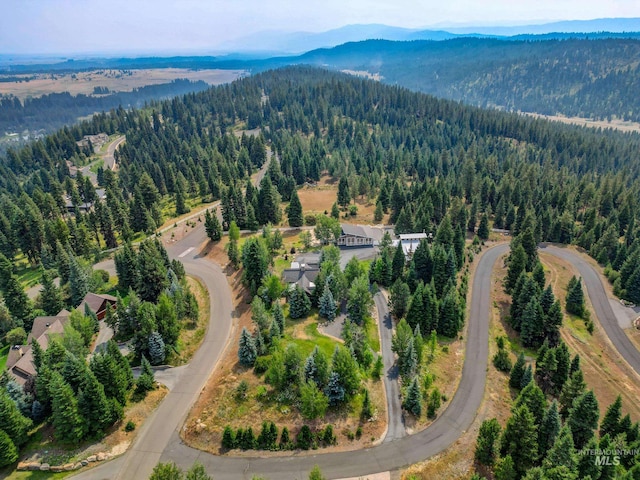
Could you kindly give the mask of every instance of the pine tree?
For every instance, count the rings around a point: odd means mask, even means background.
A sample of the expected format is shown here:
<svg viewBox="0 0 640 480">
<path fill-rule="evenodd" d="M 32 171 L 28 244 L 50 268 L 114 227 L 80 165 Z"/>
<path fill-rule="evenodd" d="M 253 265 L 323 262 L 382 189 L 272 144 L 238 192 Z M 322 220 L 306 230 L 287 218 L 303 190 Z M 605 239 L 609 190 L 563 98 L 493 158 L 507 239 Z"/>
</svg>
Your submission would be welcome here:
<svg viewBox="0 0 640 480">
<path fill-rule="evenodd" d="M 222 237 L 222 227 L 218 219 L 217 214 L 217 209 L 214 209 L 213 214 L 208 210 L 205 211 L 205 228 L 207 235 L 212 242 L 218 242 Z"/>
<path fill-rule="evenodd" d="M 113 421 L 111 408 L 104 391 L 104 387 L 98 381 L 91 371 L 88 371 L 85 377 L 84 383 L 79 392 L 78 399 L 78 410 L 86 424 L 85 429 L 90 435 L 101 434 Z"/>
<path fill-rule="evenodd" d="M 407 395 L 403 404 L 403 408 L 415 416 L 419 418 L 422 412 L 422 401 L 420 389 L 419 385 L 416 378 L 414 378 L 408 390 Z"/>
<path fill-rule="evenodd" d="M 364 389 L 361 414 L 361 418 L 365 421 L 367 421 L 373 417 L 373 409 L 370 398 L 368 389 Z"/>
<path fill-rule="evenodd" d="M 32 425 L 32 421 L 23 416 L 15 403 L 4 389 L 0 391 L 0 431 L 6 432 L 14 443 L 16 447 L 22 446 L 28 439 L 28 432 Z"/>
<path fill-rule="evenodd" d="M 324 391 L 328 399 L 331 406 L 335 406 L 338 405 L 344 401 L 346 394 L 340 376 L 336 371 L 332 371 L 329 376 L 327 384 Z"/>
<path fill-rule="evenodd" d="M 579 369 L 573 373 L 563 387 L 559 398 L 560 410 L 562 417 L 566 419 L 573 405 L 574 400 L 584 393 L 586 389 L 586 384 L 584 380 L 583 372 Z"/>
<path fill-rule="evenodd" d="M 297 190 L 294 189 L 291 195 L 290 202 L 288 208 L 288 222 L 291 227 L 301 227 L 304 223 L 302 206 L 297 193 Z"/>
<path fill-rule="evenodd" d="M 69 443 L 77 443 L 84 437 L 86 424 L 80 414 L 76 397 L 72 389 L 63 379 L 59 373 L 54 372 L 51 374 L 50 387 L 50 391 L 52 398 L 52 423 L 55 429 L 55 435 L 58 440 Z"/>
<path fill-rule="evenodd" d="M 561 422 L 557 403 L 555 399 L 545 412 L 541 423 L 539 427 L 538 438 L 539 449 L 541 453 L 548 451 L 552 447 L 561 428 Z"/>
<path fill-rule="evenodd" d="M 410 290 L 408 285 L 403 282 L 401 278 L 398 278 L 391 287 L 390 292 L 389 305 L 393 316 L 397 319 L 404 317 L 409 303 L 410 295 Z M 414 313 L 417 317 L 417 312 Z"/>
<path fill-rule="evenodd" d="M 618 395 L 616 399 L 608 408 L 600 426 L 600 437 L 603 437 L 608 434 L 611 438 L 615 438 L 620 433 L 624 433 L 621 427 L 622 405 L 621 395 Z"/>
<path fill-rule="evenodd" d="M 242 248 L 243 282 L 250 290 L 252 295 L 256 294 L 261 284 L 263 279 L 268 274 L 268 267 L 270 259 L 268 251 L 264 241 L 255 237 L 247 239 Z"/>
<path fill-rule="evenodd" d="M 143 355 L 141 365 L 142 368 L 141 373 L 136 382 L 136 394 L 144 396 L 149 391 L 153 390 L 155 385 L 155 380 L 153 371 L 150 364 L 148 360 Z"/>
<path fill-rule="evenodd" d="M 253 366 L 257 357 L 257 351 L 255 343 L 253 338 L 246 328 L 243 328 L 240 338 L 239 342 L 239 346 L 238 355 L 240 363 L 244 366 L 249 367 Z"/>
<path fill-rule="evenodd" d="M 489 237 L 489 224 L 488 217 L 486 213 L 484 213 L 481 217 L 480 223 L 478 229 L 477 236 L 482 240 L 487 240 Z"/>
<path fill-rule="evenodd" d="M 166 346 L 164 341 L 162 337 L 159 332 L 153 331 L 148 338 L 148 348 L 151 364 L 156 365 L 160 365 L 164 362 L 166 355 Z"/>
<path fill-rule="evenodd" d="M 0 468 L 7 466 L 17 461 L 18 457 L 18 450 L 9 435 L 2 430 L 0 430 Z"/>
<path fill-rule="evenodd" d="M 361 275 L 353 281 L 348 291 L 347 300 L 347 313 L 350 319 L 358 325 L 362 325 L 365 317 L 369 315 L 370 310 L 373 305 L 373 299 L 369 290 L 369 282 L 366 275 Z"/>
<path fill-rule="evenodd" d="M 566 300 L 566 306 L 567 312 L 578 316 L 582 316 L 584 312 L 585 307 L 584 300 L 584 293 L 582 287 L 581 279 L 577 279 L 573 284 L 572 288 L 568 290 Z"/>
<path fill-rule="evenodd" d="M 131 288 L 136 288 L 138 281 L 138 275 L 136 255 L 130 243 L 126 242 L 122 249 L 116 252 L 114 259 L 118 280 L 119 287 L 124 290 Z"/>
<path fill-rule="evenodd" d="M 330 322 L 334 320 L 336 316 L 336 310 L 337 306 L 332 293 L 330 289 L 326 283 L 322 296 L 320 297 L 319 310 L 320 316 L 324 317 Z"/>
<path fill-rule="evenodd" d="M 156 303 L 160 294 L 168 287 L 167 268 L 167 263 L 163 257 L 167 254 L 162 247 L 149 239 L 141 243 L 137 257 L 137 269 L 138 273 L 137 284 L 135 289 L 141 300 Z"/>
<path fill-rule="evenodd" d="M 341 207 L 345 208 L 349 205 L 351 198 L 349 190 L 349 185 L 346 177 L 341 177 L 338 185 L 337 202 Z"/>
<path fill-rule="evenodd" d="M 494 418 L 488 420 L 484 420 L 480 428 L 476 445 L 474 457 L 477 462 L 483 465 L 492 466 L 498 457 L 498 448 L 497 441 L 500 439 L 501 427 L 498 421 Z"/>
<path fill-rule="evenodd" d="M 535 347 L 541 344 L 544 339 L 544 315 L 538 299 L 534 297 L 529 302 L 524 309 L 521 319 L 520 329 L 523 345 L 530 347 Z"/>
<path fill-rule="evenodd" d="M 539 426 L 542 422 L 546 408 L 546 399 L 544 394 L 541 389 L 537 386 L 535 382 L 531 382 L 522 389 L 514 404 L 514 408 L 526 405 L 529 411 L 533 415 L 535 424 Z"/>
<path fill-rule="evenodd" d="M 525 370 L 521 379 L 520 388 L 521 389 L 525 388 L 530 383 L 533 381 L 533 374 L 531 365 L 529 363 L 525 369 Z"/>
<path fill-rule="evenodd" d="M 54 284 L 52 276 L 49 272 L 43 272 L 41 279 L 42 288 L 40 291 L 40 301 L 43 309 L 47 315 L 57 315 L 64 307 L 62 296 L 60 289 Z"/>
<path fill-rule="evenodd" d="M 567 424 L 570 428 L 573 435 L 574 442 L 577 449 L 583 448 L 589 439 L 594 436 L 594 431 L 598 426 L 599 412 L 597 400 L 592 390 L 582 394 L 574 400 L 568 417 Z"/>
<path fill-rule="evenodd" d="M 447 337 L 451 338 L 455 338 L 462 325 L 462 320 L 464 313 L 461 307 L 460 301 L 455 289 L 451 289 L 444 298 L 440 306 L 440 316 L 437 329 L 438 333 Z"/>
<path fill-rule="evenodd" d="M 546 470 L 558 469 L 560 467 L 566 467 L 568 472 L 575 472 L 577 465 L 577 459 L 575 453 L 574 444 L 571 431 L 566 425 L 560 431 L 552 447 L 547 451 L 545 459 L 543 463 L 543 468 Z"/>
<path fill-rule="evenodd" d="M 89 291 L 89 278 L 85 269 L 80 265 L 75 257 L 71 255 L 70 260 L 70 271 L 69 282 L 70 286 L 71 302 L 73 306 L 78 306 Z"/>
<path fill-rule="evenodd" d="M 4 302 L 12 317 L 17 321 L 15 326 L 22 326 L 26 331 L 30 331 L 33 323 L 33 304 L 26 294 L 16 275 L 12 275 L 7 283 L 7 285 L 3 296 Z"/>
<path fill-rule="evenodd" d="M 537 429 L 533 416 L 525 404 L 514 409 L 511 416 L 508 421 L 502 434 L 500 442 L 500 451 L 503 456 L 510 455 L 514 462 L 517 472 L 521 474 L 534 465 L 538 454 L 537 435 Z"/>
<path fill-rule="evenodd" d="M 284 315 L 281 304 L 277 301 L 272 308 L 273 320 L 278 324 L 280 332 L 284 334 L 285 328 L 285 320 Z"/>
<path fill-rule="evenodd" d="M 505 287 L 507 292 L 510 293 L 516 285 L 520 274 L 526 270 L 527 260 L 526 253 L 522 245 L 518 244 L 512 248 L 508 261 L 508 267 L 507 276 L 505 282 Z"/>
<path fill-rule="evenodd" d="M 378 201 L 375 208 L 374 215 L 374 221 L 376 222 L 380 222 L 382 221 L 384 216 L 383 207 L 380 201 Z"/>
<path fill-rule="evenodd" d="M 340 215 L 339 208 L 337 202 L 334 202 L 332 206 L 331 215 L 331 217 L 337 220 L 337 218 L 338 220 Z"/>
<path fill-rule="evenodd" d="M 235 448 L 235 439 L 234 430 L 228 425 L 224 427 L 223 435 L 221 444 L 223 448 L 227 449 L 231 449 Z"/>
<path fill-rule="evenodd" d="M 178 182 L 178 187 L 175 194 L 176 215 L 179 216 L 188 213 L 190 209 L 185 202 L 185 194 L 183 189 Z"/>
<path fill-rule="evenodd" d="M 507 455 L 498 461 L 495 470 L 495 480 L 516 480 L 518 477 L 516 471 L 514 461 L 511 455 Z"/>
<path fill-rule="evenodd" d="M 406 261 L 403 249 L 400 243 L 394 250 L 394 253 L 392 261 L 392 277 L 396 282 L 403 277 L 404 269 Z"/>
<path fill-rule="evenodd" d="M 303 318 L 307 316 L 311 308 L 311 304 L 309 299 L 305 292 L 301 289 L 299 285 L 296 285 L 289 295 L 289 315 L 291 319 Z"/>
</svg>

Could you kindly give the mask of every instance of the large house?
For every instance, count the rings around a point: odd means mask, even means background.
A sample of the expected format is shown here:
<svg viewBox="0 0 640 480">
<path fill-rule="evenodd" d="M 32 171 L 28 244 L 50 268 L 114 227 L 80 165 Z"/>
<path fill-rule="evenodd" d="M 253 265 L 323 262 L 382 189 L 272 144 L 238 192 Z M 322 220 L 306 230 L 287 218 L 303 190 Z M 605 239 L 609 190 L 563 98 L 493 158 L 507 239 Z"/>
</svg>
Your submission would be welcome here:
<svg viewBox="0 0 640 480">
<path fill-rule="evenodd" d="M 384 229 L 379 227 L 363 225 L 341 224 L 342 233 L 335 243 L 340 247 L 357 247 L 378 246 L 384 234 Z"/>
<path fill-rule="evenodd" d="M 47 350 L 51 335 L 63 335 L 64 327 L 69 320 L 70 312 L 63 310 L 55 316 L 46 316 L 36 317 L 25 345 L 12 346 L 7 359 L 6 368 L 14 377 L 17 382 L 22 385 L 31 377 L 36 374 L 31 344 L 33 340 L 37 341 L 43 350 Z M 77 309 L 84 314 L 85 310 L 85 305 L 101 320 L 105 317 L 107 308 L 114 308 L 117 299 L 110 295 L 87 293 L 83 300 Z"/>
<path fill-rule="evenodd" d="M 297 285 L 301 287 L 308 295 L 312 294 L 315 287 L 315 281 L 319 273 L 320 253 L 310 253 L 297 257 L 291 264 L 290 268 L 283 270 L 283 279 L 289 289 L 293 289 Z"/>
<path fill-rule="evenodd" d="M 64 329 L 64 325 L 68 322 L 70 313 L 66 310 L 62 310 L 57 316 L 44 316 L 35 318 L 33 324 L 32 329 L 27 339 L 26 345 L 20 345 L 12 346 L 7 359 L 7 368 L 13 375 L 18 384 L 24 385 L 28 379 L 36 374 L 31 344 L 33 340 L 37 341 L 40 346 L 43 350 L 47 349 L 51 335 L 61 335 Z"/>
</svg>

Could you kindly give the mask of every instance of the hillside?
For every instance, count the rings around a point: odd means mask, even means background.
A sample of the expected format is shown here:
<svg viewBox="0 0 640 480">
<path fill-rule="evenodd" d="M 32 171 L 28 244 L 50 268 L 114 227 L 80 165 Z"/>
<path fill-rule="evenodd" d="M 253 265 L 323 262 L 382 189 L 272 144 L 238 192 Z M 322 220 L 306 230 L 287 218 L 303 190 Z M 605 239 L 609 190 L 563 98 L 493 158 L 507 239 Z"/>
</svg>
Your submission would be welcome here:
<svg viewBox="0 0 640 480">
<path fill-rule="evenodd" d="M 464 38 L 438 42 L 428 41 L 401 42 L 371 41 L 345 44 L 334 48 L 313 51 L 290 61 L 381 74 L 385 83 L 401 85 L 411 89 L 484 107 L 493 107 L 552 115 L 559 114 L 599 119 L 615 117 L 635 121 L 640 120 L 640 99 L 637 94 L 640 87 L 640 41 L 631 39 L 602 39 L 594 40 L 578 39 L 535 41 L 505 41 L 493 39 Z"/>
</svg>

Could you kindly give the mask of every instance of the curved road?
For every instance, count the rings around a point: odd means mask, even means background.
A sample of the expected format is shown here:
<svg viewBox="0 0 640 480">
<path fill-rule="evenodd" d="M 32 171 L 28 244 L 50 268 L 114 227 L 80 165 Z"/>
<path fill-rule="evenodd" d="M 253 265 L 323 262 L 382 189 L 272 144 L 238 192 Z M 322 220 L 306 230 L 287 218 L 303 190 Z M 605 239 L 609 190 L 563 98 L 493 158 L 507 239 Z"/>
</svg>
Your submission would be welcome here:
<svg viewBox="0 0 640 480">
<path fill-rule="evenodd" d="M 187 271 L 203 280 L 212 297 L 210 326 L 204 343 L 174 388 L 144 426 L 131 449 L 124 456 L 77 475 L 83 479 L 147 479 L 155 463 L 171 461 L 186 469 L 197 460 L 218 480 L 249 479 L 254 475 L 262 475 L 272 479 L 303 479 L 316 463 L 328 478 L 354 477 L 401 468 L 440 453 L 458 439 L 472 424 L 483 397 L 488 363 L 488 331 L 490 304 L 491 276 L 495 262 L 510 249 L 506 244 L 495 246 L 482 254 L 474 275 L 470 317 L 468 321 L 467 342 L 461 382 L 449 406 L 430 427 L 415 435 L 392 438 L 397 432 L 402 436 L 404 425 L 390 426 L 392 439 L 372 448 L 356 451 L 310 455 L 295 454 L 285 457 L 220 457 L 183 445 L 178 433 L 190 408 L 213 371 L 229 334 L 232 322 L 232 308 L 229 289 L 224 274 L 215 264 L 199 261 L 198 247 L 206 239 L 200 226 L 169 250 L 171 257 L 181 257 Z M 541 250 L 566 260 L 575 265 L 583 279 L 598 318 L 615 347 L 630 365 L 640 374 L 640 355 L 618 324 L 596 270 L 572 250 L 542 244 Z M 384 300 L 376 295 L 376 304 L 381 312 L 385 312 Z M 389 376 L 390 359 L 385 359 L 386 381 Z M 385 328 L 381 329 L 381 336 L 390 327 L 384 314 Z M 391 413 L 392 418 L 400 417 Z"/>
<path fill-rule="evenodd" d="M 173 461 L 183 468 L 188 468 L 198 459 L 217 480 L 250 478 L 254 475 L 264 475 L 268 478 L 280 480 L 306 478 L 313 465 L 318 464 L 325 475 L 330 478 L 358 476 L 405 467 L 443 451 L 468 429 L 474 420 L 484 394 L 488 352 L 488 329 L 492 270 L 497 259 L 509 249 L 507 245 L 495 246 L 484 253 L 476 270 L 467 337 L 466 354 L 460 384 L 449 406 L 429 428 L 411 436 L 405 436 L 368 449 L 347 452 L 265 458 L 255 457 L 220 457 L 185 446 L 179 438 L 179 430 L 189 410 L 212 371 L 225 343 L 232 322 L 230 294 L 224 274 L 211 262 L 198 262 L 197 247 L 204 238 L 199 228 L 172 247 L 170 256 L 181 256 L 180 250 L 194 248 L 189 255 L 181 257 L 188 272 L 202 278 L 212 296 L 211 323 L 204 343 L 176 385 L 142 429 L 134 444 L 125 455 L 75 476 L 82 479 L 147 479 L 154 465 L 159 461 Z"/>
<path fill-rule="evenodd" d="M 549 253 L 574 265 L 582 278 L 597 317 L 605 332 L 615 348 L 636 373 L 640 374 L 640 353 L 627 336 L 619 324 L 603 285 L 601 278 L 593 266 L 586 260 L 570 249 L 548 244 L 540 244 L 540 251 Z"/>
</svg>

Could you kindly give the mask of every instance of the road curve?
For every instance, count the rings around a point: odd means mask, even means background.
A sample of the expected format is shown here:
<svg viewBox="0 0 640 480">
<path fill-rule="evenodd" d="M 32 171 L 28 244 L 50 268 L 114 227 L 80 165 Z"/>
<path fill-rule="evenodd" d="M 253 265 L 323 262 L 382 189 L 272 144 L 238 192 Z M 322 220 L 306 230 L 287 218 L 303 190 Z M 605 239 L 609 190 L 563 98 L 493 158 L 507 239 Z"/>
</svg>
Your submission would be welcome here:
<svg viewBox="0 0 640 480">
<path fill-rule="evenodd" d="M 599 274 L 591 264 L 571 249 L 547 244 L 540 244 L 540 251 L 548 253 L 564 260 L 573 265 L 578 271 L 586 287 L 589 298 L 593 306 L 596 316 L 614 347 L 629 365 L 634 369 L 636 373 L 640 374 L 640 353 L 627 336 L 619 324 L 613 311 Z"/>
<path fill-rule="evenodd" d="M 393 324 L 386 300 L 382 293 L 378 292 L 374 297 L 375 304 L 378 312 L 378 318 L 381 342 L 381 352 L 384 366 L 382 380 L 383 378 L 387 407 L 387 416 L 388 426 L 384 441 L 386 443 L 406 436 L 406 431 L 404 419 L 399 385 L 398 381 L 399 373 L 392 347 Z"/>
</svg>

